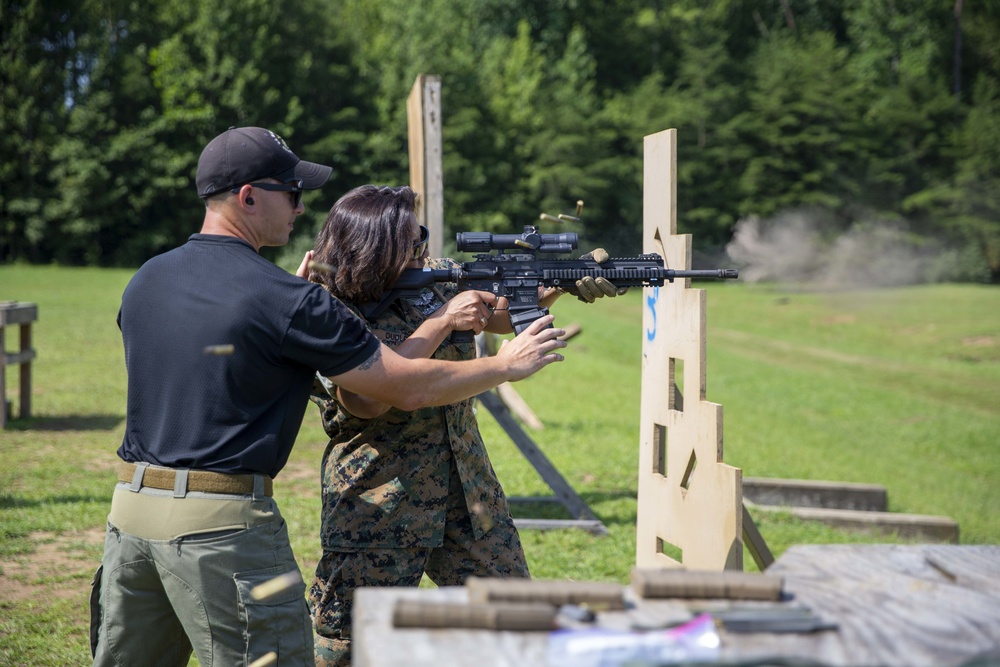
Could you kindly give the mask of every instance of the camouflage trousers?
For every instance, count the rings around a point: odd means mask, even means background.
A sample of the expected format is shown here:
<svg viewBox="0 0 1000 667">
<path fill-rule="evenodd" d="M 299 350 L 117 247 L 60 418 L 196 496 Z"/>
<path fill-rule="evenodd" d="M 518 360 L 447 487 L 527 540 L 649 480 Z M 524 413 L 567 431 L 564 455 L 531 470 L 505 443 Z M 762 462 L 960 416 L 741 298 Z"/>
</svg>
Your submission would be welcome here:
<svg viewBox="0 0 1000 667">
<path fill-rule="evenodd" d="M 316 667 L 349 667 L 351 660 L 350 637 L 354 590 L 359 587 L 418 586 L 424 573 L 438 586 L 462 585 L 469 576 L 492 577 L 530 577 L 518 533 L 510 517 L 494 526 L 479 540 L 475 540 L 464 499 L 460 495 L 458 504 L 450 502 L 443 544 L 435 548 L 389 549 L 359 549 L 352 551 L 324 551 L 309 591 L 310 608 L 315 632 Z"/>
</svg>

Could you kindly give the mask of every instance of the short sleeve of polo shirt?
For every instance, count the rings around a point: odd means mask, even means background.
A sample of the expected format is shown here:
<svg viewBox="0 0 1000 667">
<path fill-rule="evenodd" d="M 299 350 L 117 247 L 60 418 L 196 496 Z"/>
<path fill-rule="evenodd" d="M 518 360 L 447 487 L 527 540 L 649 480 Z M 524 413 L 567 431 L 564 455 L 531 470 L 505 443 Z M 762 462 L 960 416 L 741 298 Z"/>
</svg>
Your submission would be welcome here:
<svg viewBox="0 0 1000 667">
<path fill-rule="evenodd" d="M 369 332 L 365 324 L 338 300 L 317 284 L 304 297 L 301 305 L 291 322 L 282 344 L 282 355 L 314 369 L 324 376 L 334 376 L 357 367 L 369 359 L 381 345 L 377 338 Z"/>
</svg>

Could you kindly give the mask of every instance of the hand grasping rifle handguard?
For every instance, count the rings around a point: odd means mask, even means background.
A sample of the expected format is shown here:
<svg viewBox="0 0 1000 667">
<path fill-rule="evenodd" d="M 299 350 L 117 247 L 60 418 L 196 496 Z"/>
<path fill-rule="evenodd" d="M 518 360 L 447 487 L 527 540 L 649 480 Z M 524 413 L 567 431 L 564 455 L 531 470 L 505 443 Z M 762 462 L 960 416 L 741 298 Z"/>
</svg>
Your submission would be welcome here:
<svg viewBox="0 0 1000 667">
<path fill-rule="evenodd" d="M 605 296 L 612 297 L 624 295 L 628 290 L 628 286 L 617 286 L 602 276 L 585 275 L 572 286 L 557 288 L 569 293 L 574 294 L 582 301 L 592 303 L 597 299 Z M 598 248 L 580 257 L 581 260 L 593 260 L 602 266 L 610 258 L 609 254 L 602 248 Z"/>
<path fill-rule="evenodd" d="M 361 313 L 370 320 L 399 297 L 414 295 L 421 289 L 439 282 L 454 282 L 460 290 L 482 290 L 506 298 L 511 322 L 515 332 L 519 334 L 536 319 L 548 314 L 547 309 L 539 305 L 539 288 L 558 288 L 577 295 L 581 300 L 593 302 L 597 297 L 618 295 L 632 286 L 661 286 L 678 278 L 703 278 L 734 279 L 739 277 L 736 269 L 678 270 L 664 268 L 663 258 L 657 254 L 647 254 L 632 258 L 610 258 L 602 248 L 576 259 L 538 259 L 535 255 L 567 253 L 578 247 L 577 233 L 540 234 L 537 226 L 527 225 L 522 234 L 493 234 L 486 232 L 459 232 L 456 237 L 458 251 L 477 253 L 475 260 L 452 269 L 406 269 L 392 289 L 379 302 L 362 305 Z M 451 340 L 471 339 L 472 332 L 454 332 Z"/>
</svg>

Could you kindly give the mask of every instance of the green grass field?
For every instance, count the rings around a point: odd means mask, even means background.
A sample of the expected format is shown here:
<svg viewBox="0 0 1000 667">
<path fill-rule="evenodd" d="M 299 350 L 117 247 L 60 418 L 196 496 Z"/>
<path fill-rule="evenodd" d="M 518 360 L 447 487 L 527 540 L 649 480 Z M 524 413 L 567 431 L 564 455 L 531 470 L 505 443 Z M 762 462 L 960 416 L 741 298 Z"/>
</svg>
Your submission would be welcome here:
<svg viewBox="0 0 1000 667">
<path fill-rule="evenodd" d="M 1000 543 L 1000 289 L 982 285 L 941 285 L 861 292 L 810 293 L 741 284 L 700 284 L 708 293 L 707 399 L 723 405 L 725 461 L 751 476 L 875 483 L 887 487 L 891 511 L 949 516 L 960 524 L 961 543 Z M 77 665 L 89 661 L 87 638 L 89 582 L 103 549 L 103 527 L 114 482 L 113 465 L 124 427 L 125 379 L 121 343 L 115 320 L 119 299 L 132 271 L 0 266 L 0 299 L 37 303 L 32 419 L 14 421 L 0 436 L 0 665 Z M 571 340 L 566 360 L 515 386 L 546 426 L 531 436 L 607 527 L 610 534 L 600 538 L 581 531 L 521 531 L 527 556 L 535 577 L 626 582 L 634 560 L 640 383 L 641 295 L 635 290 L 625 297 L 588 306 L 567 298 L 555 306 L 559 324 L 580 323 L 583 332 Z M 305 577 L 318 559 L 319 460 L 326 441 L 315 408 L 310 408 L 288 467 L 274 484 Z M 849 533 L 762 512 L 754 519 L 776 557 L 793 544 L 898 541 L 892 536 Z M 550 495 L 550 491 L 484 409 L 480 421 L 495 466 L 509 496 Z M 558 506 L 517 507 L 517 513 L 558 518 L 565 516 Z M 8 397 L 18 412 L 16 369 L 7 369 Z M 18 335 L 9 331 L 6 350 L 15 350 Z"/>
</svg>

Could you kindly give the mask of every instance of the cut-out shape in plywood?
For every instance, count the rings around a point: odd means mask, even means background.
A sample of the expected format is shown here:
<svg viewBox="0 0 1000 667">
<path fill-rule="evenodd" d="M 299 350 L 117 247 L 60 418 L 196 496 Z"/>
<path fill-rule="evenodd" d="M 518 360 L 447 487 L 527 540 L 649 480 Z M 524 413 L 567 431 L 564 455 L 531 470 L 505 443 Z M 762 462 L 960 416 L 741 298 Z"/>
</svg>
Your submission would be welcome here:
<svg viewBox="0 0 1000 667">
<path fill-rule="evenodd" d="M 642 379 L 636 568 L 666 567 L 713 570 L 742 569 L 743 545 L 742 470 L 723 463 L 722 406 L 706 401 L 706 291 L 690 288 L 690 279 L 678 280 L 668 286 L 644 289 Z M 691 235 L 676 235 L 676 130 L 667 130 L 644 138 L 644 217 L 643 252 L 663 255 L 667 269 L 691 269 Z"/>
</svg>

